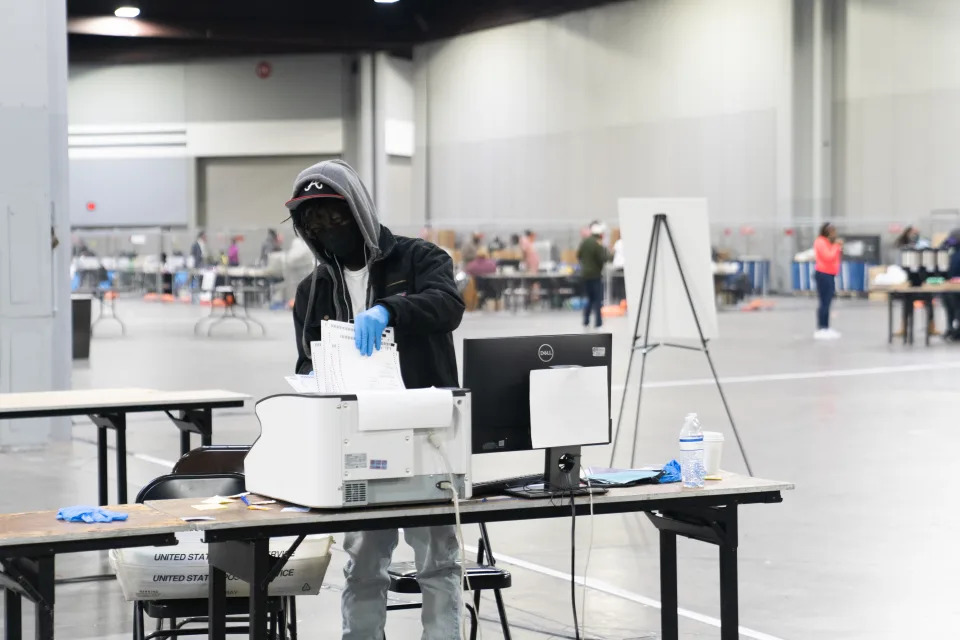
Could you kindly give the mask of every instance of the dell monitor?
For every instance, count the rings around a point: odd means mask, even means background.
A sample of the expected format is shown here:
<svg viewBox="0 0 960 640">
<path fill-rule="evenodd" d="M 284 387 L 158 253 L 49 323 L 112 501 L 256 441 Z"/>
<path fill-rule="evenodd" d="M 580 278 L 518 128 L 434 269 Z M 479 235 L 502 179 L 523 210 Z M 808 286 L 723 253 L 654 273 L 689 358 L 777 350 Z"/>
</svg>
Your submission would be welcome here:
<svg viewBox="0 0 960 640">
<path fill-rule="evenodd" d="M 580 446 L 607 444 L 611 441 L 610 392 L 612 338 L 610 334 L 583 334 L 477 339 L 463 340 L 464 387 L 470 389 L 472 396 L 472 452 L 477 454 L 544 449 L 545 453 L 544 478 L 545 495 L 584 493 L 571 485 L 571 477 L 579 484 Z M 542 404 L 551 402 L 549 394 L 553 378 L 544 378 L 543 370 L 554 370 L 561 380 L 571 381 L 570 375 L 587 375 L 593 382 L 592 408 L 596 410 L 599 392 L 600 403 L 599 428 L 596 411 L 582 425 L 579 416 L 566 419 L 563 414 L 555 419 L 557 425 L 547 424 L 546 429 L 555 433 L 545 433 L 542 415 L 552 409 Z M 534 396 L 531 400 L 531 378 L 536 379 Z M 535 403 L 535 416 L 531 421 L 531 401 Z M 558 370 L 581 369 L 575 372 Z M 582 415 L 578 410 L 570 415 Z M 582 392 L 577 388 L 574 395 Z"/>
</svg>

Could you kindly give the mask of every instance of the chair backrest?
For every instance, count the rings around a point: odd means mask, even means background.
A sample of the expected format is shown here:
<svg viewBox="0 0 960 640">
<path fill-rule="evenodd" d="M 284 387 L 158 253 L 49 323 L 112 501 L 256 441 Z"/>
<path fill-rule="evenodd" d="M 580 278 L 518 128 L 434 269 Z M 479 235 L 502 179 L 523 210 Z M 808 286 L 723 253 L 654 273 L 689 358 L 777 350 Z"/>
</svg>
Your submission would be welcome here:
<svg viewBox="0 0 960 640">
<path fill-rule="evenodd" d="M 199 475 L 206 474 L 224 474 L 229 473 L 244 474 L 244 459 L 250 449 L 250 445 L 211 445 L 197 448 L 187 452 L 175 464 L 172 471 L 174 475 L 187 474 Z"/>
<path fill-rule="evenodd" d="M 156 478 L 145 486 L 137 495 L 136 502 L 142 503 L 148 500 L 156 500 L 186 498 L 203 498 L 215 496 L 228 496 L 237 494 L 245 491 L 245 480 L 243 475 L 232 473 L 226 474 L 182 475 L 169 474 Z"/>
</svg>

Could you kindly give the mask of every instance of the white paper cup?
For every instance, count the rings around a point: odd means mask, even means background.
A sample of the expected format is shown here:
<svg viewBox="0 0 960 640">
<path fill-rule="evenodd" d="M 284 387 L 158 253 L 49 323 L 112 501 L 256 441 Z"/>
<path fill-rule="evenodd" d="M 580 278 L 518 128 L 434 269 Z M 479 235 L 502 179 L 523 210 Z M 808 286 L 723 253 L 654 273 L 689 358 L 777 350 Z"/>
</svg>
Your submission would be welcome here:
<svg viewBox="0 0 960 640">
<path fill-rule="evenodd" d="M 704 455 L 704 462 L 705 472 L 707 476 L 714 476 L 719 475 L 720 470 L 724 437 L 721 432 L 703 431 Z"/>
</svg>

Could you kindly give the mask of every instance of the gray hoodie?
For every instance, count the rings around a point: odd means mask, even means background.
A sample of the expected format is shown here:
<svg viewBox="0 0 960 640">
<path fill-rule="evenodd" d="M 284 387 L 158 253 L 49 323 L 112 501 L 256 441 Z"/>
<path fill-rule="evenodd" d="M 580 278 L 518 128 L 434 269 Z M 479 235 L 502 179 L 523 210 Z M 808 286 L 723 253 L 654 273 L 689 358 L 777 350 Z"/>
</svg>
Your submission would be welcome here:
<svg viewBox="0 0 960 640">
<path fill-rule="evenodd" d="M 383 257 L 379 244 L 381 227 L 375 203 L 355 170 L 343 160 L 330 160 L 317 163 L 301 171 L 294 183 L 292 199 L 287 202 L 287 207 L 293 211 L 300 203 L 297 196 L 310 182 L 318 182 L 332 189 L 346 200 L 359 226 L 365 242 L 366 264 L 368 268 Z M 330 275 L 333 284 L 334 302 L 338 320 L 350 320 L 351 308 L 343 291 L 342 268 L 338 260 L 320 248 L 307 243 L 319 263 L 313 273 L 308 301 L 308 314 L 313 306 L 319 267 L 324 267 Z M 368 285 L 366 306 L 373 304 L 373 289 Z M 305 335 L 301 338 L 306 353 L 310 352 Z"/>
<path fill-rule="evenodd" d="M 376 206 L 371 196 L 355 170 L 343 160 L 329 160 L 317 163 L 301 171 L 294 183 L 292 200 L 287 203 L 288 208 L 293 209 L 298 205 L 297 196 L 310 182 L 319 182 L 331 188 L 337 193 L 345 198 L 362 232 L 368 252 L 368 264 L 380 258 L 379 238 L 380 234 L 380 223 Z M 311 247 L 319 260 L 324 261 L 324 257 L 317 248 Z"/>
</svg>

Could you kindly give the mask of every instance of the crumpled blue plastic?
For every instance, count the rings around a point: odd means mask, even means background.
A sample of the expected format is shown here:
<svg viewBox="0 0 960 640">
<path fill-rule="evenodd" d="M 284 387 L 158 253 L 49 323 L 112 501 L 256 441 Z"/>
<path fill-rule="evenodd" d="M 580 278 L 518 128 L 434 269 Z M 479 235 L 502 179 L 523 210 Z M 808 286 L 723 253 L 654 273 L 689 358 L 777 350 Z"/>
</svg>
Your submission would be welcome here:
<svg viewBox="0 0 960 640">
<path fill-rule="evenodd" d="M 675 460 L 671 460 L 663 466 L 663 474 L 659 480 L 659 483 L 672 483 L 681 481 L 681 471 L 680 464 Z"/>
<path fill-rule="evenodd" d="M 123 521 L 128 520 L 128 514 L 126 513 L 111 511 L 101 507 L 85 506 L 79 506 L 64 507 L 58 510 L 57 519 L 69 522 L 102 523 L 102 522 Z"/>
</svg>

